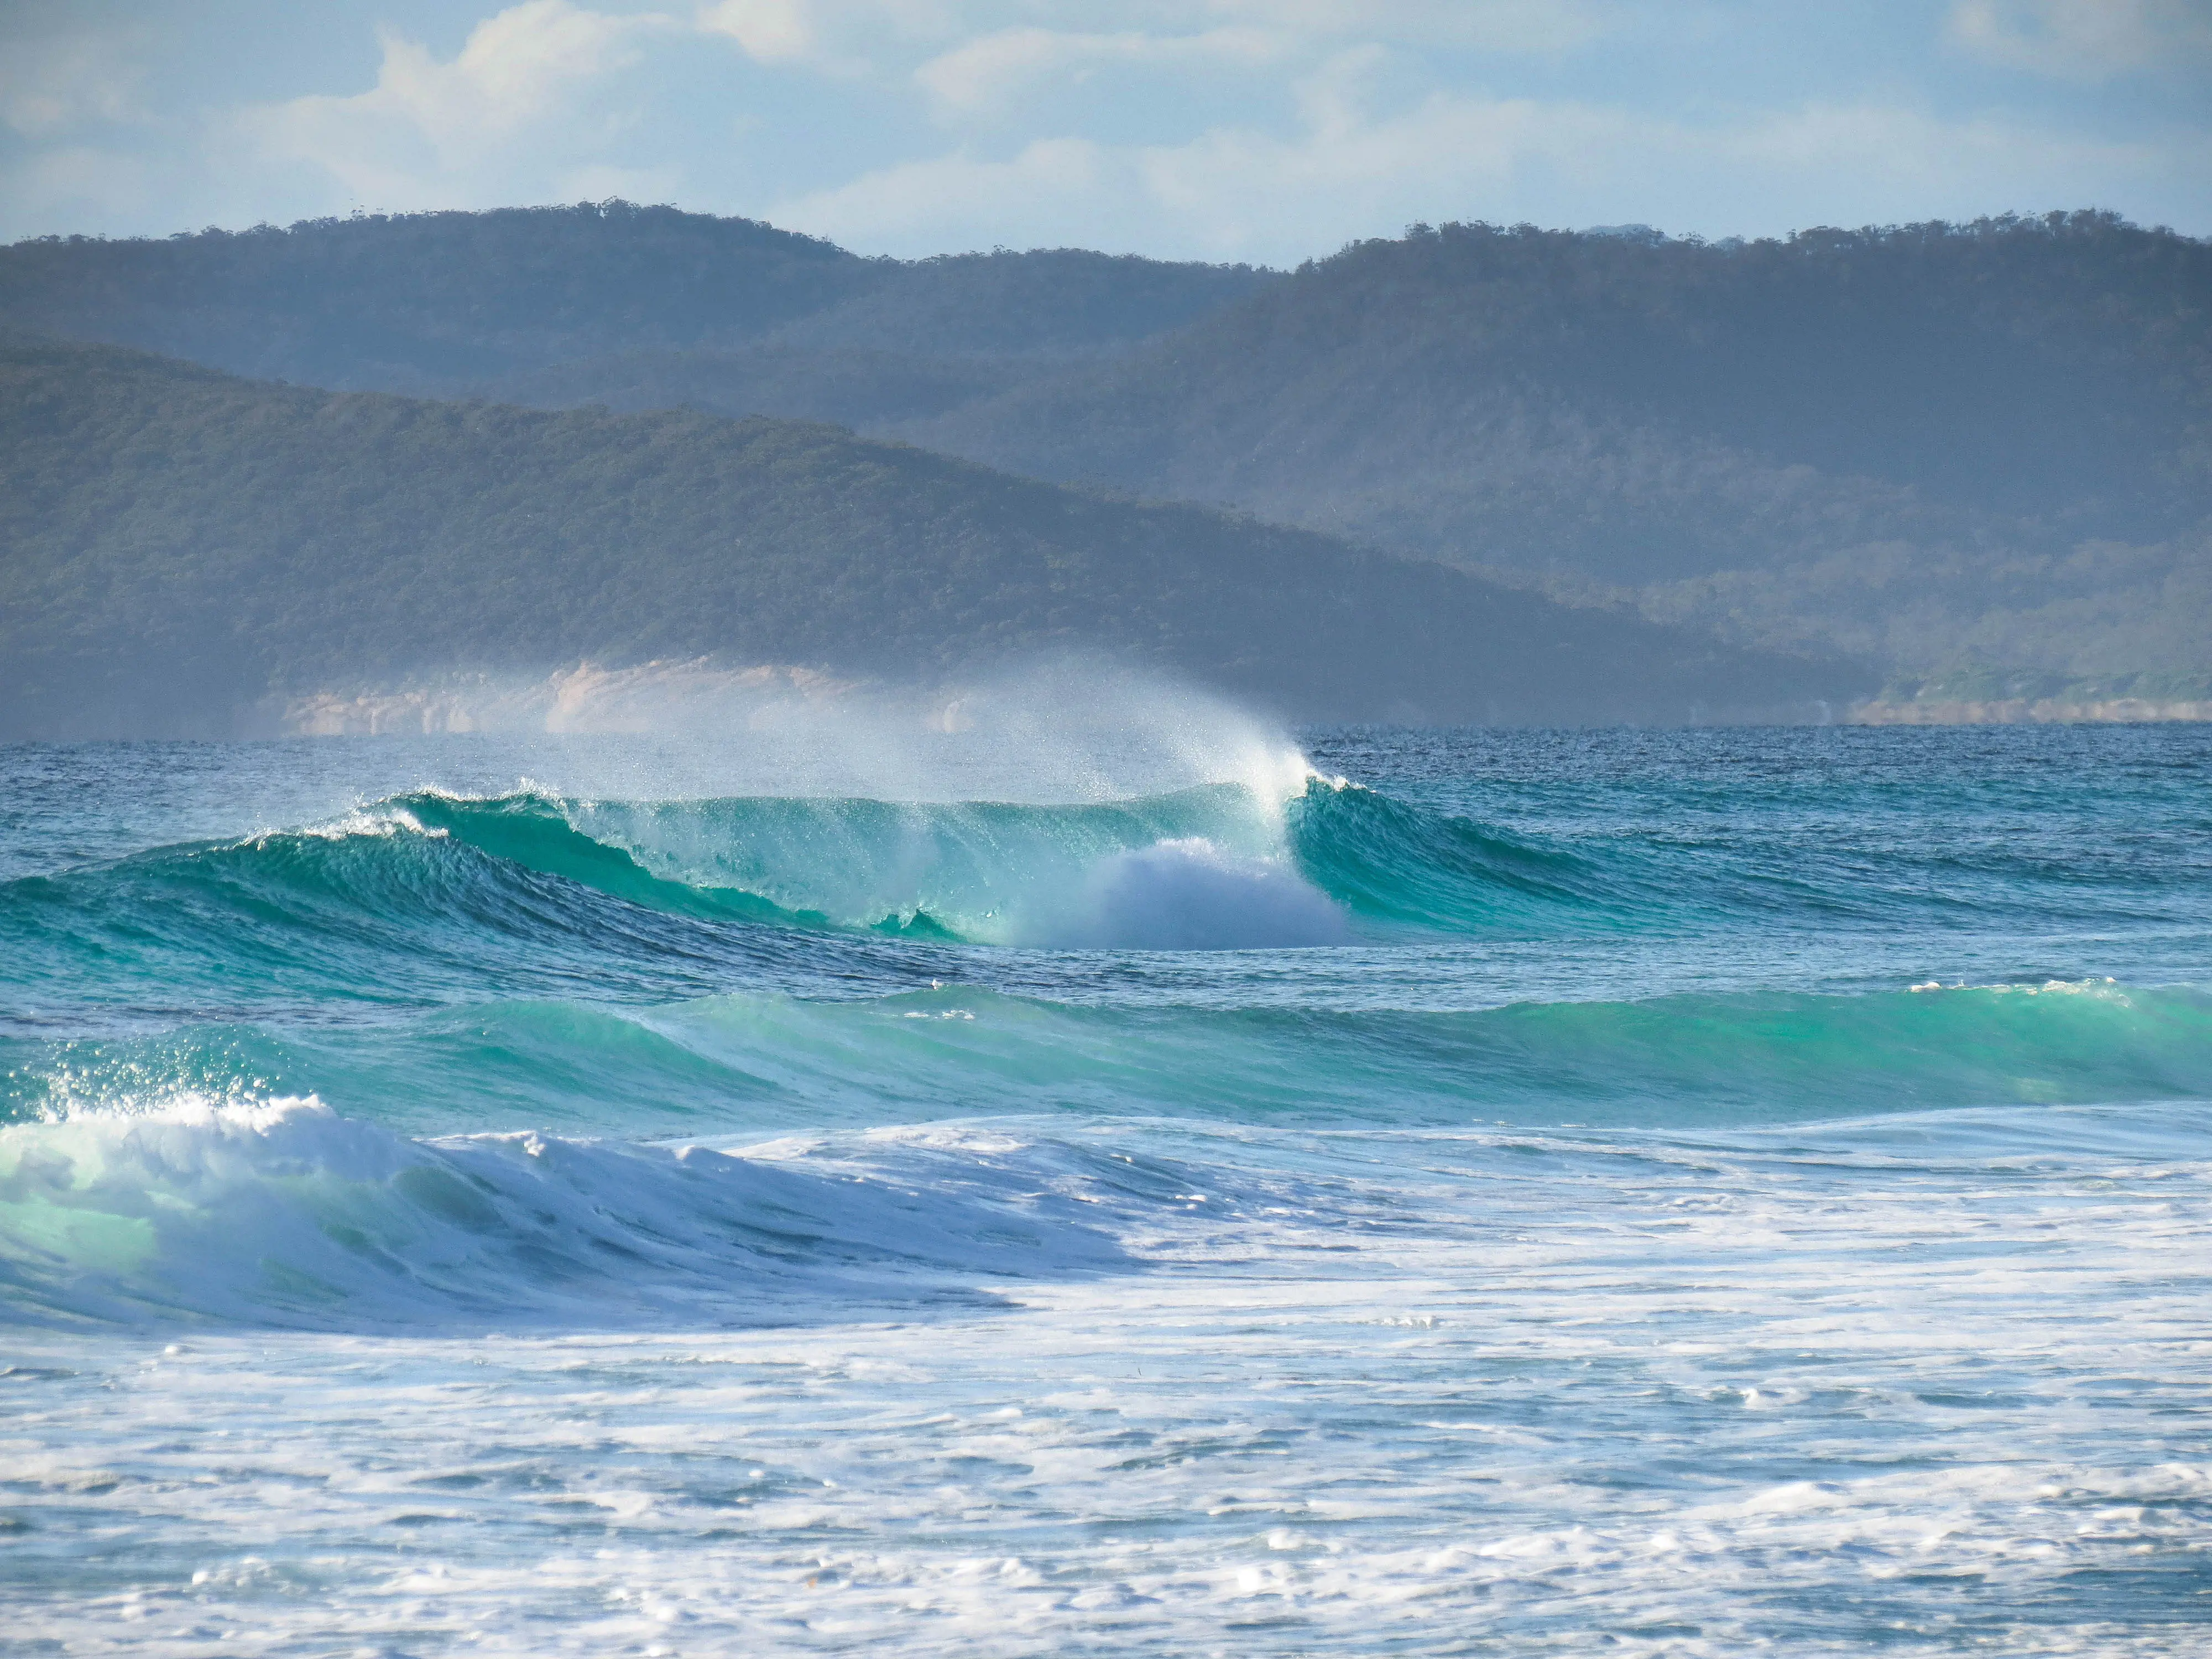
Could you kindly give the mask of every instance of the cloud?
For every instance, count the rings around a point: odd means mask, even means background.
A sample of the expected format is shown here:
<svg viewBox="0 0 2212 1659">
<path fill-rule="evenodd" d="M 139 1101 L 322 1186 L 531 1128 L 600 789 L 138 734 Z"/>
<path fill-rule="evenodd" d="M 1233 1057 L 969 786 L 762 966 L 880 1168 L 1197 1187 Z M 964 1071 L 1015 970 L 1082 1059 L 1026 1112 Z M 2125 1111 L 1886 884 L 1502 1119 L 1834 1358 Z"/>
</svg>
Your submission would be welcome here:
<svg viewBox="0 0 2212 1659">
<path fill-rule="evenodd" d="M 766 65 L 803 65 L 843 75 L 864 73 L 886 58 L 902 58 L 921 43 L 937 42 L 972 30 L 974 25 L 963 20 L 963 9 L 947 0 L 711 0 L 696 13 L 696 26 L 703 33 L 731 38 L 755 61 Z"/>
<path fill-rule="evenodd" d="M 2000 65 L 2059 78 L 2096 81 L 2133 71 L 2182 68 L 2201 74 L 2212 58 L 2212 8 L 2201 0 L 1960 0 L 1951 13 L 1948 30 L 1952 40 L 1980 58 Z"/>
<path fill-rule="evenodd" d="M 1036 139 L 1003 160 L 956 152 L 877 170 L 836 188 L 787 200 L 771 210 L 775 220 L 871 251 L 919 253 L 1025 239 L 1182 257 L 1288 263 L 1364 236 L 1393 234 L 1414 220 L 1466 218 L 1581 224 L 1640 221 L 1711 235 L 2038 209 L 2112 199 L 2115 181 L 2172 190 L 2212 169 L 2212 137 L 2186 148 L 2070 137 L 1988 118 L 1952 122 L 1880 104 L 1815 104 L 1699 125 L 1589 102 L 1433 94 L 1407 107 L 1370 108 L 1362 82 L 1370 51 L 1342 53 L 1299 87 L 1300 129 L 1285 135 L 1253 127 L 1218 126 L 1182 145 L 1111 145 L 1073 138 Z"/>
<path fill-rule="evenodd" d="M 0 182 L 0 191 L 21 214 L 44 216 L 48 222 L 99 222 L 106 216 L 144 211 L 157 198 L 155 170 L 138 155 L 94 146 L 70 145 L 44 149 L 9 168 Z"/>
<path fill-rule="evenodd" d="M 1283 44 L 1265 31 L 1224 28 L 1198 34 L 1160 35 L 1142 33 L 1073 33 L 1030 27 L 988 33 L 927 62 L 915 73 L 915 79 L 943 112 L 971 115 L 1001 108 L 1016 92 L 1054 76 L 1083 78 L 1098 70 L 1114 68 L 1148 71 L 1235 64 L 1255 65 L 1282 54 Z"/>
<path fill-rule="evenodd" d="M 1474 216 L 1559 224 L 1645 222 L 1713 234 L 2090 203 L 2205 232 L 2208 126 L 2196 88 L 2212 83 L 2212 0 L 1951 0 L 1912 19 L 1887 14 L 1863 31 L 1815 27 L 1737 0 L 465 0 L 474 25 L 456 50 L 396 30 L 379 34 L 373 83 L 349 95 L 296 96 L 299 74 L 344 74 L 386 0 L 332 0 L 329 18 L 303 23 L 284 0 L 234 0 L 219 30 L 180 0 L 137 0 L 131 29 L 88 30 L 77 10 L 0 3 L 0 235 L 88 229 L 137 233 L 362 206 L 398 210 L 629 196 L 779 219 L 878 252 L 922 253 L 1010 242 L 1288 262 L 1415 221 Z M 283 50 L 239 49 L 281 33 Z"/>
<path fill-rule="evenodd" d="M 1504 52 L 1557 52 L 1586 45 L 1607 31 L 1604 14 L 1583 0 L 1212 0 L 1208 9 L 1218 15 L 1248 19 L 1289 35 L 1324 42 L 1353 39 L 1390 44 L 1454 46 Z"/>
<path fill-rule="evenodd" d="M 703 9 L 698 14 L 699 27 L 707 32 L 732 38 L 753 59 L 768 64 L 801 60 L 814 53 L 819 37 L 813 5 L 807 0 L 721 0 Z"/>
<path fill-rule="evenodd" d="M 586 112 L 576 94 L 641 62 L 646 40 L 671 32 L 673 21 L 658 13 L 618 16 L 583 10 L 564 0 L 526 0 L 479 23 L 451 62 L 439 62 L 424 46 L 388 30 L 379 35 L 383 59 L 375 87 L 352 96 L 309 96 L 243 112 L 239 125 L 271 160 L 317 165 L 343 182 L 357 198 L 392 205 L 474 205 L 486 187 L 512 187 L 517 175 L 592 163 L 592 143 L 623 118 L 620 110 Z"/>
<path fill-rule="evenodd" d="M 11 43 L 0 56 L 0 121 L 21 136 L 50 139 L 94 123 L 142 123 L 148 118 L 140 99 L 146 70 L 141 54 L 142 39 L 88 34 Z"/>
</svg>

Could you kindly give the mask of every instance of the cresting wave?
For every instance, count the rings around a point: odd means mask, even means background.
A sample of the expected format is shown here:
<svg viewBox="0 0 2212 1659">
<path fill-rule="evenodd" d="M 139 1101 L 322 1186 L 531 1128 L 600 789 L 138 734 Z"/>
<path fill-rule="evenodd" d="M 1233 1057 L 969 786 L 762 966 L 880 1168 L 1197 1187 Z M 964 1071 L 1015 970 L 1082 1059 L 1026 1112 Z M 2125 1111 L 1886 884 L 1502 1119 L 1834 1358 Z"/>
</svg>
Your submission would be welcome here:
<svg viewBox="0 0 2212 1659">
<path fill-rule="evenodd" d="M 562 800 L 528 793 L 484 802 L 419 794 L 396 804 L 423 827 L 515 863 L 656 908 L 973 942 L 1073 948 L 1279 947 L 1334 942 L 1343 934 L 1340 915 L 1307 887 L 1286 855 L 1280 805 L 1238 784 L 1217 784 L 1120 803 L 1050 807 L 997 803 L 902 805 L 875 800 L 761 798 L 661 804 Z"/>
<path fill-rule="evenodd" d="M 893 1079 L 941 1042 L 972 1080 L 994 1119 L 879 1129 L 817 1127 L 726 1151 L 514 1130 L 410 1138 L 305 1097 L 219 1099 L 181 1091 L 0 1129 L 0 1323 L 55 1327 L 234 1325 L 356 1331 L 789 1325 L 992 1304 L 999 1288 L 1150 1270 L 1176 1242 L 1294 1224 L 1322 1238 L 1403 1220 L 1380 1164 L 1465 1164 L 1479 1182 L 1636 1182 L 1743 1159 L 1805 1163 L 1808 1178 L 1837 1161 L 1886 1160 L 1905 1177 L 1962 1158 L 2002 1174 L 2045 1160 L 2201 1155 L 2203 1106 L 2102 1108 L 2094 1121 L 2065 1107 L 2128 1090 L 2148 1101 L 2212 1095 L 2212 999 L 2146 998 L 2107 988 L 2039 987 L 1796 1001 L 1749 1013 L 1684 1006 L 1515 1008 L 1462 1018 L 1440 1039 L 1471 1073 L 1459 1099 L 1441 1098 L 1443 1073 L 1380 1069 L 1327 1111 L 1298 1105 L 1294 1080 L 1321 1048 L 1255 1030 L 1149 1031 L 1150 1054 L 1106 1017 L 1057 1010 L 1007 1042 L 991 1007 L 859 1011 L 896 1019 L 866 1079 L 848 1057 L 842 1080 L 870 1111 L 928 1109 Z M 1378 1067 L 1423 1034 L 1404 1022 L 1366 1031 L 1314 1033 L 1346 1068 Z M 787 1085 L 812 1022 L 854 1015 L 850 1007 L 781 1009 Z M 2052 1110 L 2053 1127 L 2038 1130 L 2012 1111 L 1924 1109 L 2024 1100 Z M 720 1035 L 771 1036 L 741 1010 Z M 1823 1095 L 1795 1096 L 1840 1061 Z M 1881 1117 L 1911 1119 L 1905 1133 L 1876 1129 Z M 1735 1072 L 1735 1096 L 1703 1098 Z M 1665 1033 L 1692 1028 L 1668 1054 Z M 1215 1070 L 1188 1070 L 1211 1048 Z M 1928 1063 L 1947 1044 L 1966 1055 Z"/>
<path fill-rule="evenodd" d="M 128 1000 L 132 969 L 186 1006 L 197 988 L 404 1001 L 556 989 L 544 964 L 586 954 L 597 990 L 623 995 L 634 972 L 659 992 L 692 963 L 700 990 L 734 957 L 764 968 L 787 966 L 793 930 L 1055 949 L 1253 949 L 1334 945 L 1409 927 L 1447 933 L 1605 929 L 1637 902 L 1634 894 L 1581 856 L 1521 842 L 1354 787 L 1316 778 L 1285 802 L 1229 782 L 1111 804 L 1063 806 L 760 798 L 665 803 L 574 800 L 529 793 L 480 799 L 423 792 L 397 797 L 324 827 L 163 848 L 0 885 L 0 935 L 25 985 L 82 981 L 71 954 L 100 953 L 101 995 Z"/>
<path fill-rule="evenodd" d="M 2212 924 L 2205 733 L 1496 732 L 1336 727 L 1288 742 L 1210 721 L 1115 750 L 1127 721 L 975 740 L 941 734 L 701 726 L 695 746 L 634 737 L 70 747 L 0 758 L 0 1377 L 9 1407 L 0 1577 L 21 1626 L 69 1649 L 477 1651 L 507 1632 L 564 1651 L 1193 1652 L 1380 1654 L 1469 1644 L 1519 1651 L 2166 1654 L 2200 1616 L 2212 1493 L 2203 1451 L 2203 1238 L 2212 1220 Z"/>
<path fill-rule="evenodd" d="M 1589 939 L 1733 916 L 1798 927 L 1956 921 L 1941 847 L 1915 853 L 1929 867 L 1899 867 L 1844 884 L 1843 872 L 1738 867 L 1664 836 L 1606 846 L 1512 832 L 1311 774 L 1287 796 L 1231 781 L 1102 804 L 1048 805 L 763 796 L 661 802 L 565 798 L 534 791 L 475 799 L 423 790 L 393 797 L 322 827 L 154 849 L 118 860 L 0 884 L 0 944 L 32 963 L 70 939 L 99 946 L 113 967 L 158 957 L 162 975 L 313 980 L 320 959 L 344 964 L 325 988 L 337 996 L 382 994 L 383 968 L 352 959 L 364 951 L 410 957 L 410 985 L 471 984 L 469 964 L 588 950 L 605 989 L 624 994 L 626 965 L 648 959 L 657 989 L 673 963 L 726 964 L 733 957 L 783 969 L 794 930 L 884 936 L 912 943 L 1106 950 L 1279 949 L 1427 937 Z M 2013 878 L 2051 882 L 2050 903 L 2080 890 L 2075 872 L 2036 867 Z M 508 994 L 539 989 L 525 966 L 493 980 Z"/>
<path fill-rule="evenodd" d="M 766 798 L 655 804 L 566 800 L 528 793 L 486 801 L 419 793 L 389 804 L 408 822 L 525 866 L 657 908 L 1005 944 L 1082 948 L 1262 948 L 1340 942 L 1349 919 L 1471 932 L 1528 917 L 1535 909 L 1586 910 L 1621 896 L 1586 860 L 1419 809 L 1345 781 L 1310 776 L 1300 791 L 1279 801 L 1231 782 L 1103 805 L 1047 806 L 994 803 L 902 805 L 874 800 Z"/>
</svg>

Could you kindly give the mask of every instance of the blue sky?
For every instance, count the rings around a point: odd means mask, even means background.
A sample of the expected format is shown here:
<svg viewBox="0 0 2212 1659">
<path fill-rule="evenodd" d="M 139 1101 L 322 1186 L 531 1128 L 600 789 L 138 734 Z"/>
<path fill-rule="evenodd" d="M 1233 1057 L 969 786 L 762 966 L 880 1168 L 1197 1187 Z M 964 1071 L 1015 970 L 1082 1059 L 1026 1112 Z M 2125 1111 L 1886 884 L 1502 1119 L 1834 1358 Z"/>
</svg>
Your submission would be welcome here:
<svg viewBox="0 0 2212 1659">
<path fill-rule="evenodd" d="M 1711 0 L 702 0 L 651 5 L 538 0 L 507 6 L 423 0 L 0 1 L 0 239 L 68 232 L 146 234 L 349 212 L 626 198 L 768 219 L 873 253 L 1061 245 L 1285 264 L 1419 221 L 1479 218 L 1565 226 L 1638 222 L 1712 236 L 2094 204 L 2200 235 L 2212 233 L 2212 0 L 1879 0 L 1823 5 Z"/>
</svg>

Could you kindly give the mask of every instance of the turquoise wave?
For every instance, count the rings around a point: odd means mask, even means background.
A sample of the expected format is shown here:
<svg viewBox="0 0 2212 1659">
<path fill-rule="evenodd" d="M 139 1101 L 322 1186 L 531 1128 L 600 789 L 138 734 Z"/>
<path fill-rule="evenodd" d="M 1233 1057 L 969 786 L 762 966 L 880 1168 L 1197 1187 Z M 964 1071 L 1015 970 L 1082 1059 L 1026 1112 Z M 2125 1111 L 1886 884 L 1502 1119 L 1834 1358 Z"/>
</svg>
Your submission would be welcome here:
<svg viewBox="0 0 2212 1659">
<path fill-rule="evenodd" d="M 1170 1119 L 1222 1141 L 1301 1131 L 1321 1157 L 1351 1159 L 1316 1191 L 1357 1178 L 1369 1137 L 1438 1124 L 1531 1136 L 1495 1149 L 1500 1179 L 1516 1157 L 1571 1156 L 1561 1133 L 1639 1133 L 1669 1156 L 1725 1157 L 1728 1132 L 1990 1105 L 2022 1145 L 2037 1142 L 2023 1109 L 2100 1104 L 2186 1114 L 2212 1097 L 2212 994 L 2091 982 L 1831 996 L 1674 997 L 1634 1003 L 1528 1004 L 1451 1015 L 1079 1007 L 963 987 L 842 1002 L 734 994 L 628 1013 L 568 1003 L 514 1002 L 347 1029 L 195 1026 L 151 1037 L 1 1042 L 0 1324 L 232 1323 L 359 1329 L 554 1323 L 785 1322 L 951 1299 L 988 1301 L 990 1282 L 1136 1270 L 1116 1239 L 1180 1214 L 1194 1190 L 1224 1213 L 1281 1197 L 1240 1191 L 1237 1170 L 1133 1157 L 1127 1125 Z M 775 1136 L 764 1155 L 733 1157 L 698 1146 Z M 884 1132 L 872 1125 L 969 1119 L 970 1127 Z"/>
<path fill-rule="evenodd" d="M 662 1001 L 760 980 L 799 984 L 879 960 L 872 945 L 1126 950 L 1285 948 L 1336 945 L 1407 928 L 1450 934 L 1587 933 L 1626 925 L 1643 899 L 1584 860 L 1358 790 L 1316 781 L 1285 805 L 1225 784 L 1117 804 L 1066 806 L 764 798 L 669 803 L 571 800 L 532 793 L 474 799 L 424 792 L 392 798 L 326 828 L 173 847 L 0 884 L 0 984 L 19 1007 L 71 1006 L 158 1019 L 221 1006 L 265 1012 L 568 995 Z"/>
<path fill-rule="evenodd" d="M 906 805 L 868 799 L 759 798 L 667 803 L 574 801 L 529 794 L 478 801 L 426 793 L 400 798 L 390 806 L 427 828 L 530 869 L 567 878 L 616 896 L 669 910 L 991 942 L 1027 942 L 1048 937 L 1064 920 L 1053 903 L 1093 878 L 1101 864 L 1166 844 L 1202 842 L 1224 860 L 1256 865 L 1282 852 L 1279 815 L 1241 786 L 1221 784 L 1128 802 L 1062 807 L 980 803 Z"/>
<path fill-rule="evenodd" d="M 240 1101 L 313 1092 L 345 1114 L 416 1133 L 535 1127 L 646 1137 L 1052 1111 L 1273 1123 L 1601 1123 L 1660 1127 L 1795 1121 L 1960 1107 L 2212 1100 L 2212 995 L 2191 988 L 2140 988 L 2095 982 L 1840 995 L 1753 994 L 1520 1005 L 1463 1012 L 1097 1007 L 963 987 L 839 1000 L 751 992 L 628 1010 L 555 1001 L 507 1002 L 368 1025 L 286 1029 L 204 1024 L 143 1037 L 0 1040 L 0 1120 L 22 1121 L 143 1109 L 179 1097 Z"/>
</svg>

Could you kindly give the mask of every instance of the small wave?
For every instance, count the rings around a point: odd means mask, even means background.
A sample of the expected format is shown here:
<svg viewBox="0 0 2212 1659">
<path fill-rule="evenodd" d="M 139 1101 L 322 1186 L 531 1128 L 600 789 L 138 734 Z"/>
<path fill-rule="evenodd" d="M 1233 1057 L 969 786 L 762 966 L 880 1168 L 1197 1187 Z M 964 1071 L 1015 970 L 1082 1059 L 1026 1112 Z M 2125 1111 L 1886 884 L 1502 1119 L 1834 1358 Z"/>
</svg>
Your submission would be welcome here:
<svg viewBox="0 0 2212 1659">
<path fill-rule="evenodd" d="M 353 1329 L 544 1322 L 616 1327 L 677 1314 L 710 1323 L 798 1323 L 862 1301 L 901 1304 L 983 1297 L 978 1281 L 1097 1272 L 1126 1265 L 1120 1250 L 1079 1215 L 1077 1200 L 1040 1191 L 1036 1172 L 987 1158 L 939 1160 L 937 1183 L 909 1183 L 841 1165 L 515 1133 L 416 1141 L 337 1114 L 313 1097 L 239 1103 L 182 1095 L 137 1109 L 0 1129 L 0 1312 L 15 1322 L 127 1323 L 186 1320 Z"/>
<path fill-rule="evenodd" d="M 1632 895 L 1587 856 L 1504 835 L 1466 818 L 1433 812 L 1357 785 L 1316 778 L 1286 810 L 1289 836 L 1300 869 L 1334 900 L 1361 917 L 1457 933 L 1487 932 L 1540 921 L 1554 925 L 1587 925 L 1620 914 Z"/>
<path fill-rule="evenodd" d="M 1531 1003 L 1466 1012 L 1085 1006 L 958 986 L 862 999 L 738 992 L 629 1012 L 560 1002 L 503 1003 L 386 1023 L 271 1034 L 252 1027 L 217 1027 L 97 1042 L 0 1042 L 0 1121 L 191 1091 L 237 1100 L 260 1092 L 319 1093 L 348 1115 L 416 1133 L 544 1125 L 637 1138 L 1059 1112 L 1274 1123 L 1605 1123 L 1662 1127 L 1811 1121 L 1906 1109 L 2212 1100 L 2212 996 L 2200 990 L 2097 985 L 2057 992 L 2048 987 L 1833 995 L 1771 993 L 1679 995 L 1640 1001 Z"/>
</svg>

